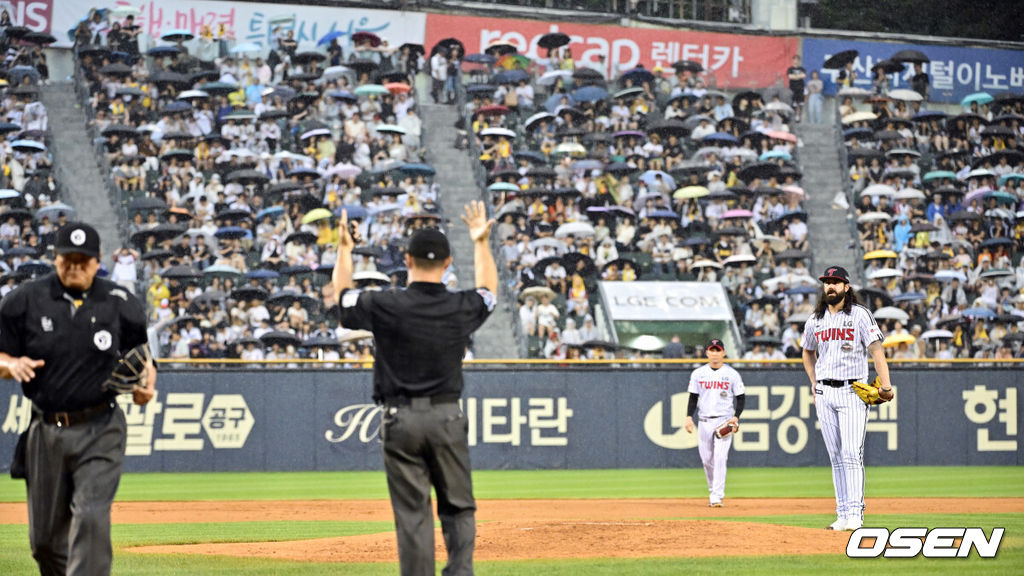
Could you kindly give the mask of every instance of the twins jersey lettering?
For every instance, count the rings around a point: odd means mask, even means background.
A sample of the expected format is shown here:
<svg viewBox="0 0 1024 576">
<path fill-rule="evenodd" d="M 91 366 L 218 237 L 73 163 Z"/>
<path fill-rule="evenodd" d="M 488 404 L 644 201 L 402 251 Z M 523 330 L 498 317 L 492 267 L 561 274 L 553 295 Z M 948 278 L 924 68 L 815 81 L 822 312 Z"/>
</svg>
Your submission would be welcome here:
<svg viewBox="0 0 1024 576">
<path fill-rule="evenodd" d="M 806 322 L 803 337 L 803 348 L 818 352 L 815 368 L 815 374 L 818 380 L 865 380 L 867 376 L 867 348 L 872 342 L 883 340 L 884 336 L 868 309 L 859 305 L 853 305 L 849 315 L 843 311 L 833 314 L 827 308 L 821 319 L 811 316 Z"/>
<path fill-rule="evenodd" d="M 708 363 L 692 371 L 687 392 L 698 395 L 698 411 L 701 417 L 718 416 L 725 416 L 732 417 L 735 411 L 734 397 L 745 393 L 745 388 L 741 377 L 737 371 L 728 365 L 724 365 L 717 370 L 712 369 Z"/>
</svg>

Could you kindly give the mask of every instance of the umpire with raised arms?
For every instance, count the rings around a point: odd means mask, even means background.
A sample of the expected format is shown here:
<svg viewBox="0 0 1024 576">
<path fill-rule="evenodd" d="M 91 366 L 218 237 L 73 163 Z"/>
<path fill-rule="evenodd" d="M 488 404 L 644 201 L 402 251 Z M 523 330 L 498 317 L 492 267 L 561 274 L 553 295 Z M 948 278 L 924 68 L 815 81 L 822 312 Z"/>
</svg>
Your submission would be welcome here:
<svg viewBox="0 0 1024 576">
<path fill-rule="evenodd" d="M 133 295 L 112 282 L 97 278 L 101 243 L 95 228 L 83 223 L 68 223 L 55 234 L 55 273 L 26 283 L 5 296 L 0 304 L 0 375 L 21 382 L 25 396 L 32 401 L 32 419 L 20 442 L 11 471 L 19 470 L 26 477 L 30 546 L 42 575 L 105 575 L 111 572 L 110 512 L 120 478 L 126 443 L 126 419 L 114 400 L 119 391 L 132 391 L 134 403 L 142 405 L 154 398 L 156 374 L 148 357 L 139 365 L 138 378 L 128 390 L 111 388 L 108 382 L 123 353 L 147 342 L 146 321 L 143 307 Z"/>
<path fill-rule="evenodd" d="M 375 353 L 373 399 L 383 408 L 381 432 L 383 458 L 396 527 L 401 575 L 406 576 L 434 576 L 434 526 L 431 505 L 431 484 L 436 491 L 438 512 L 449 559 L 442 573 L 447 576 L 472 575 L 475 540 L 475 502 L 472 490 L 467 420 L 458 403 L 463 388 L 462 359 L 472 333 L 481 326 L 496 306 L 497 272 L 487 239 L 494 221 L 488 219 L 482 201 L 467 204 L 463 217 L 474 245 L 476 289 L 450 293 L 440 279 L 452 261 L 447 237 L 435 228 L 422 229 L 411 236 L 405 258 L 409 282 L 406 289 L 364 293 L 353 287 L 351 255 L 354 245 L 344 210 L 340 219 L 338 256 L 332 279 L 339 302 L 341 324 L 346 328 L 371 330 L 375 339 Z"/>
</svg>

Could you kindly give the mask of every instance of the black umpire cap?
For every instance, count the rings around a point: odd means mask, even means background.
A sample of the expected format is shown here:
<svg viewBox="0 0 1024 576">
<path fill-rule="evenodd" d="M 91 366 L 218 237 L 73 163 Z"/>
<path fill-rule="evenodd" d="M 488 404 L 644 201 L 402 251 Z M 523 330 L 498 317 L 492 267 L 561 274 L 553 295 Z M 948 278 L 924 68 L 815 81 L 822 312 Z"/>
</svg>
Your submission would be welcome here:
<svg viewBox="0 0 1024 576">
<path fill-rule="evenodd" d="M 450 246 L 447 238 L 438 228 L 423 228 L 414 233 L 409 242 L 407 253 L 413 257 L 423 259 L 434 261 L 442 261 L 446 259 L 450 256 Z"/>
<path fill-rule="evenodd" d="M 844 268 L 837 266 L 831 266 L 826 269 L 823 275 L 818 278 L 822 281 L 831 280 L 837 280 L 846 283 L 850 283 L 849 274 Z"/>
<path fill-rule="evenodd" d="M 56 254 L 80 253 L 95 258 L 99 258 L 100 252 L 100 238 L 98 232 L 90 225 L 83 222 L 71 222 L 66 224 L 58 230 L 55 237 L 54 246 Z"/>
</svg>

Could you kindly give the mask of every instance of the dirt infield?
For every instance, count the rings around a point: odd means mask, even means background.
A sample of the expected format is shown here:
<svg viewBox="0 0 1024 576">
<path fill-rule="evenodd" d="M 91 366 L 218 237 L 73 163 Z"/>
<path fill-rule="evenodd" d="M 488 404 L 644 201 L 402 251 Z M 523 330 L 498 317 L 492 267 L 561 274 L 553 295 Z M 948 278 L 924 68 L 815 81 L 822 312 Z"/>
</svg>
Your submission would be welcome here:
<svg viewBox="0 0 1024 576">
<path fill-rule="evenodd" d="M 601 557 L 688 557 L 734 555 L 802 554 L 841 554 L 845 548 L 849 534 L 764 523 L 719 520 L 727 518 L 808 514 L 833 514 L 833 499 L 730 499 L 724 508 L 710 509 L 703 499 L 658 500 L 479 500 L 476 558 L 480 560 L 557 559 Z M 143 502 L 115 503 L 112 520 L 119 524 L 266 521 L 391 521 L 392 515 L 388 501 L 245 501 L 237 502 Z M 390 531 L 378 534 L 296 541 L 132 547 L 132 552 L 241 556 L 324 562 L 393 562 L 398 558 L 394 534 Z M 889 514 L 996 513 L 1024 513 L 1024 498 L 996 499 L 905 499 L 874 499 L 868 501 L 868 525 L 872 510 Z M 25 504 L 0 504 L 0 523 L 27 523 Z M 436 539 L 439 560 L 445 556 L 439 530 Z"/>
</svg>

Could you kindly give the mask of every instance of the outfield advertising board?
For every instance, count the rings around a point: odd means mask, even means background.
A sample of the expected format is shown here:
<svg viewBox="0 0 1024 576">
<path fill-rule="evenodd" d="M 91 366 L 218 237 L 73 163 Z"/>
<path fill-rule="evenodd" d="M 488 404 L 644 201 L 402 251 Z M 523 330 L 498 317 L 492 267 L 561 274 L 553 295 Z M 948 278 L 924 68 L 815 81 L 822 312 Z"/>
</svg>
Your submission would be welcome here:
<svg viewBox="0 0 1024 576">
<path fill-rule="evenodd" d="M 744 89 L 770 86 L 780 78 L 791 64 L 792 56 L 797 53 L 799 41 L 794 37 L 772 37 L 693 31 L 582 24 L 566 21 L 517 20 L 431 13 L 427 16 L 425 38 L 426 46 L 432 46 L 444 38 L 453 37 L 464 43 L 467 53 L 482 52 L 492 42 L 503 41 L 514 45 L 521 54 L 535 60 L 546 59 L 546 50 L 538 46 L 539 37 L 550 32 L 563 32 L 571 38 L 569 48 L 577 65 L 603 69 L 607 77 L 615 77 L 621 71 L 641 65 L 650 70 L 659 64 L 670 73 L 672 63 L 678 60 L 696 60 L 705 68 L 704 78 L 713 78 L 719 88 Z M 604 57 L 603 66 L 598 57 Z"/>
<path fill-rule="evenodd" d="M 360 31 L 374 32 L 398 45 L 407 42 L 422 43 L 426 17 L 424 13 L 322 6 L 302 4 L 281 4 L 195 0 L 177 0 L 173 2 L 163 2 L 159 0 L 123 0 L 98 4 L 92 0 L 61 0 L 60 9 L 54 12 L 52 20 L 52 32 L 58 39 L 56 46 L 71 46 L 67 32 L 75 27 L 95 6 L 138 8 L 140 13 L 135 19 L 142 28 L 143 33 L 154 38 L 171 29 L 185 29 L 197 35 L 205 24 L 214 29 L 223 23 L 229 36 L 240 42 L 253 42 L 268 47 L 274 26 L 279 26 L 284 30 L 292 30 L 301 50 L 312 49 L 322 37 L 331 32 L 340 31 L 339 42 L 347 53 L 352 33 Z"/>
<path fill-rule="evenodd" d="M 129 425 L 126 469 L 137 471 L 365 470 L 381 468 L 379 439 L 380 409 L 371 402 L 369 371 L 303 372 L 256 371 L 208 373 L 162 372 L 157 399 L 142 408 L 123 401 Z M 563 469 L 699 467 L 695 435 L 684 432 L 688 367 L 680 369 L 507 371 L 503 370 L 468 370 L 463 406 L 467 419 L 474 467 L 481 469 Z M 895 371 L 898 401 L 873 409 L 867 430 L 866 460 L 869 465 L 1022 465 L 1024 454 L 1018 426 L 1024 398 L 1012 371 L 975 371 L 967 378 L 959 371 Z M 828 459 L 815 418 L 812 396 L 802 371 L 742 370 L 747 386 L 747 404 L 730 458 L 731 466 L 822 466 Z M 31 408 L 14 382 L 3 381 L 0 387 L 0 469 L 7 470 L 18 432 L 27 424 Z"/>
<path fill-rule="evenodd" d="M 808 70 L 819 69 L 828 57 L 845 50 L 858 50 L 858 55 L 854 63 L 857 87 L 870 90 L 872 86 L 872 66 L 902 50 L 919 50 L 932 60 L 923 67 L 931 78 L 930 100 L 937 102 L 958 102 L 971 93 L 984 91 L 993 94 L 1005 91 L 1020 93 L 1024 85 L 1024 51 L 956 46 L 911 44 L 874 41 L 854 41 L 842 39 L 804 38 L 803 43 L 803 65 Z M 909 89 L 914 70 L 908 64 L 902 73 L 890 75 L 890 89 Z M 835 94 L 837 89 L 835 70 L 820 70 L 826 94 Z"/>
</svg>

